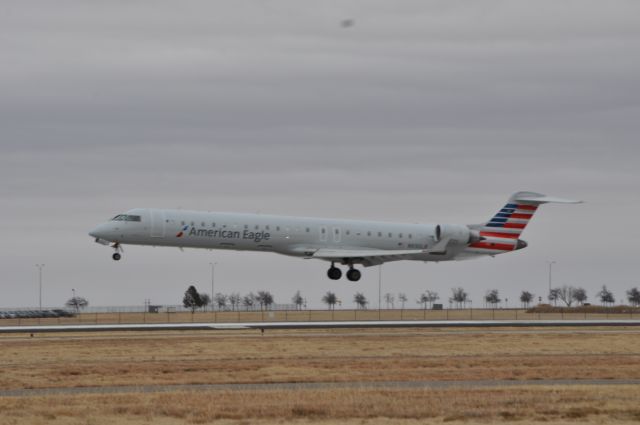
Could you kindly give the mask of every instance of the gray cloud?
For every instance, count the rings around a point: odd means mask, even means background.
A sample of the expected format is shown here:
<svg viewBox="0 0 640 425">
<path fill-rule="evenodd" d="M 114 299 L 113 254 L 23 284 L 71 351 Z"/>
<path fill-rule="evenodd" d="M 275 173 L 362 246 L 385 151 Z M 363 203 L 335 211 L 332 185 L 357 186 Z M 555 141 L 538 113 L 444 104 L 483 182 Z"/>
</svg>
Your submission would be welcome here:
<svg viewBox="0 0 640 425">
<path fill-rule="evenodd" d="M 621 296 L 626 288 L 637 285 L 634 242 L 640 236 L 634 221 L 638 214 L 639 56 L 632 54 L 640 48 L 639 4 L 630 1 L 578 2 L 332 1 L 314 5 L 292 1 L 177 2 L 145 1 L 116 3 L 55 2 L 4 3 L 0 8 L 0 129 L 0 198 L 3 204 L 1 306 L 35 304 L 35 262 L 46 262 L 46 303 L 61 304 L 75 287 L 96 304 L 140 303 L 149 297 L 158 302 L 177 302 L 187 283 L 208 284 L 208 261 L 219 260 L 220 288 L 225 291 L 270 288 L 284 302 L 299 288 L 315 305 L 324 291 L 332 288 L 347 302 L 358 289 L 377 301 L 377 272 L 369 269 L 358 286 L 326 281 L 324 264 L 265 254 L 174 250 L 130 247 L 120 265 L 109 261 L 109 251 L 93 243 L 85 233 L 101 220 L 135 206 L 172 207 L 423 222 L 476 222 L 488 218 L 513 191 L 525 189 L 588 200 L 583 206 L 545 206 L 523 236 L 531 243 L 527 250 L 490 259 L 448 264 L 397 263 L 384 266 L 385 290 L 404 291 L 414 297 L 427 287 L 438 289 L 444 297 L 452 285 L 464 285 L 478 303 L 485 290 L 496 287 L 512 300 L 525 288 L 544 296 L 547 259 L 557 259 L 557 282 L 584 285 L 592 294 L 605 282 Z M 339 26 L 345 17 L 356 21 L 351 29 Z"/>
</svg>

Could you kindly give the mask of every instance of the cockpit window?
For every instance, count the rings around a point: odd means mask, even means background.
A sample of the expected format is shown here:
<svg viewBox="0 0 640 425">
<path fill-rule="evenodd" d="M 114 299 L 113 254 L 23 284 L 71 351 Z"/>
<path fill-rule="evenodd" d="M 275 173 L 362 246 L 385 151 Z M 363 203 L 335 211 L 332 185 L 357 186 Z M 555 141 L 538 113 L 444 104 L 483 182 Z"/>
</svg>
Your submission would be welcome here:
<svg viewBox="0 0 640 425">
<path fill-rule="evenodd" d="M 141 216 L 137 215 L 131 215 L 121 214 L 116 216 L 111 220 L 114 221 L 127 221 L 140 222 L 141 220 Z"/>
</svg>

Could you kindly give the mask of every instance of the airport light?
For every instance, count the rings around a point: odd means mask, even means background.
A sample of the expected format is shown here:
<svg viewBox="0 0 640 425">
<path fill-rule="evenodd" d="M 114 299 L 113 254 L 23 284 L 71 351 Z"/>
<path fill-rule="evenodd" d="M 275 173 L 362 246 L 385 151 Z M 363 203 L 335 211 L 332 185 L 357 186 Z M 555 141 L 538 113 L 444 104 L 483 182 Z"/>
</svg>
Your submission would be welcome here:
<svg viewBox="0 0 640 425">
<path fill-rule="evenodd" d="M 216 262 L 210 262 L 211 270 L 211 311 L 215 310 L 214 309 L 214 299 L 215 295 L 214 292 L 215 272 L 215 265 L 219 264 Z"/>
<path fill-rule="evenodd" d="M 557 262 L 555 261 L 548 261 L 549 271 L 548 276 L 549 294 L 551 293 L 552 287 L 552 266 Z"/>
<path fill-rule="evenodd" d="M 382 265 L 383 264 L 379 265 L 378 282 L 379 283 L 378 288 L 378 293 L 379 297 L 378 302 L 378 318 L 380 321 L 381 315 L 381 297 L 382 277 Z"/>
<path fill-rule="evenodd" d="M 38 268 L 39 272 L 39 309 L 41 312 L 42 308 L 42 270 L 45 265 L 46 264 L 36 264 L 35 266 Z"/>
</svg>

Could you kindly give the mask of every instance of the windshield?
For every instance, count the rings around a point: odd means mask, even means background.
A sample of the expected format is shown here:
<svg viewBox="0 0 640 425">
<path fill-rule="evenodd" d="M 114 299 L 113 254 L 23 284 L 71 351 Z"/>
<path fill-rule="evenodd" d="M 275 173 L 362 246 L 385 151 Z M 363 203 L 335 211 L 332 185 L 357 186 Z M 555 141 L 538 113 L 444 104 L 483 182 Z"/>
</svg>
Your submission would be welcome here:
<svg viewBox="0 0 640 425">
<path fill-rule="evenodd" d="M 137 215 L 131 215 L 121 214 L 116 216 L 111 220 L 114 221 L 127 221 L 140 222 L 141 220 L 141 216 Z"/>
</svg>

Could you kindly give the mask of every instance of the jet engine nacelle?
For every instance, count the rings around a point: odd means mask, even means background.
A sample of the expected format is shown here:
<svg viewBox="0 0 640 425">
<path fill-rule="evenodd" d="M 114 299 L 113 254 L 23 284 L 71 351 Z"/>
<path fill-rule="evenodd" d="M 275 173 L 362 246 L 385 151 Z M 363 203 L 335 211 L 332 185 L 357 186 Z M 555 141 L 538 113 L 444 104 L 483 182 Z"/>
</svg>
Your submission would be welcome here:
<svg viewBox="0 0 640 425">
<path fill-rule="evenodd" d="M 464 244 L 471 244 L 480 241 L 484 239 L 478 231 L 470 229 L 469 226 L 461 225 L 444 224 L 446 225 L 437 225 L 435 231 L 435 240 L 438 242 L 444 239 L 449 239 L 451 243 Z"/>
</svg>

